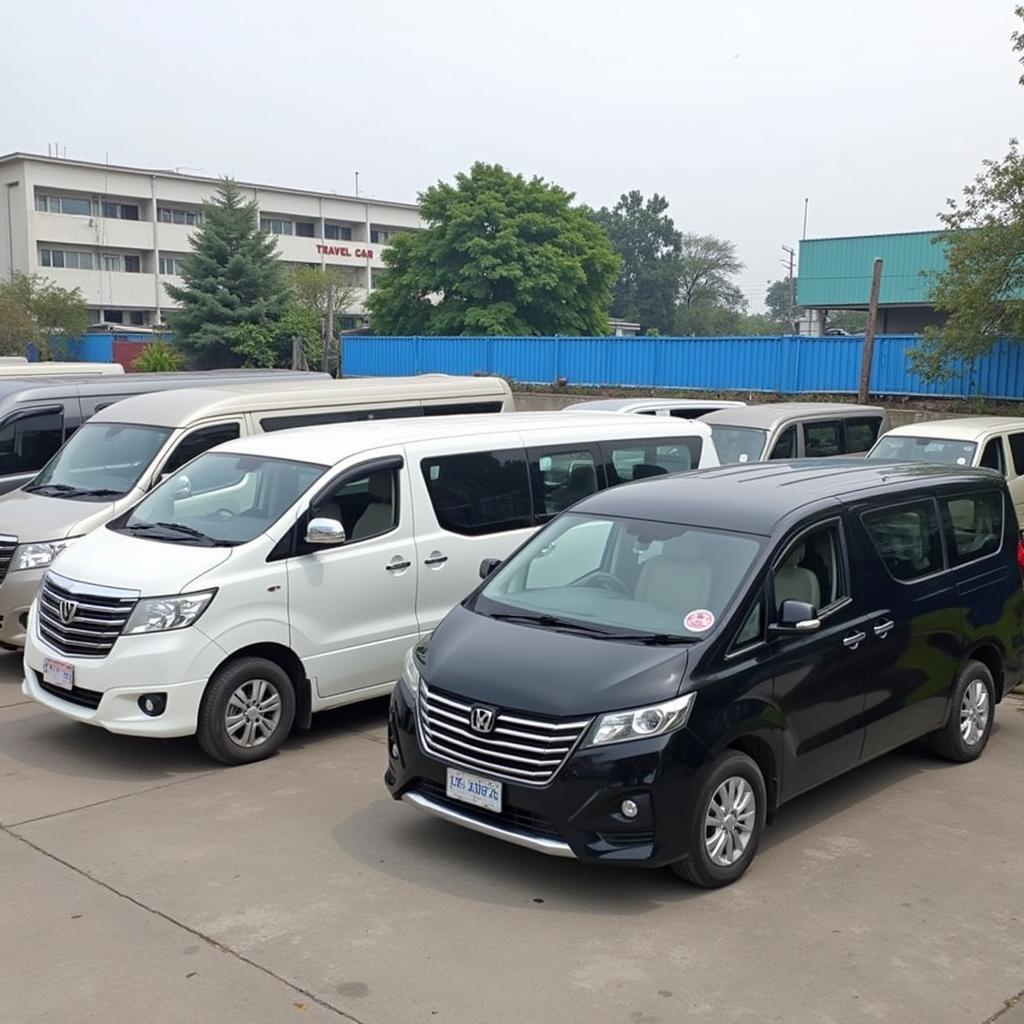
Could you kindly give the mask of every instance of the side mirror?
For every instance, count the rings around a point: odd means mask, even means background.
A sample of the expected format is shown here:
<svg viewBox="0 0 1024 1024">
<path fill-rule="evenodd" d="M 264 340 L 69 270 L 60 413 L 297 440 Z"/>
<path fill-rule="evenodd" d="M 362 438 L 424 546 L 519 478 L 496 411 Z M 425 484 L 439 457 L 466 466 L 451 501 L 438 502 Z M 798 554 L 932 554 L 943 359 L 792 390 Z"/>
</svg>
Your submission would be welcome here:
<svg viewBox="0 0 1024 1024">
<path fill-rule="evenodd" d="M 488 558 L 481 561 L 479 568 L 479 574 L 481 579 L 487 579 L 500 565 L 502 560 L 495 558 Z"/>
<path fill-rule="evenodd" d="M 338 520 L 319 517 L 311 520 L 307 527 L 305 537 L 306 543 L 316 545 L 337 545 L 344 544 L 347 538 L 343 525 Z"/>
<path fill-rule="evenodd" d="M 781 606 L 778 621 L 769 626 L 769 633 L 776 635 L 796 635 L 814 632 L 820 628 L 821 623 L 817 616 L 817 611 L 811 603 L 793 600 L 785 600 Z"/>
</svg>

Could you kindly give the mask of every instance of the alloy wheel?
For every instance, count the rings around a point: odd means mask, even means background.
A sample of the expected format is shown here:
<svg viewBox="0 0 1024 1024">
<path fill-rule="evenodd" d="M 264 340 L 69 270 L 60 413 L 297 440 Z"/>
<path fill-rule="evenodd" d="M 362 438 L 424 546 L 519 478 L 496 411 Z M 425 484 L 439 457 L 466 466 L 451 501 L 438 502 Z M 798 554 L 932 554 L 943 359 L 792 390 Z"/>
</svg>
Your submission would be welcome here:
<svg viewBox="0 0 1024 1024">
<path fill-rule="evenodd" d="M 988 689 L 981 680 L 976 679 L 969 683 L 964 693 L 960 710 L 960 730 L 962 739 L 967 746 L 973 746 L 981 740 L 985 733 L 988 725 L 990 710 Z"/>
<path fill-rule="evenodd" d="M 748 780 L 740 776 L 732 776 L 721 783 L 712 796 L 706 812 L 705 827 L 705 844 L 707 853 L 712 863 L 719 867 L 730 867 L 742 857 L 753 835 L 756 822 L 756 804 L 754 791 Z"/>
<path fill-rule="evenodd" d="M 256 747 L 267 741 L 279 726 L 282 710 L 281 698 L 274 684 L 264 679 L 252 679 L 244 682 L 237 687 L 228 699 L 225 710 L 225 727 L 228 737 L 236 744 L 244 748 Z"/>
</svg>

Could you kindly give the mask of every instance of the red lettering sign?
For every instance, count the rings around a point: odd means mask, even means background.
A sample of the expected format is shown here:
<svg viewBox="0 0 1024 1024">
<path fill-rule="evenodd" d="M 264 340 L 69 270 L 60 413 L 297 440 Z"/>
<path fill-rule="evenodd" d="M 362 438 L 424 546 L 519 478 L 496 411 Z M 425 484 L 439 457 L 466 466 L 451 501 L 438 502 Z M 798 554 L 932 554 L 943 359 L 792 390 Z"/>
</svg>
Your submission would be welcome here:
<svg viewBox="0 0 1024 1024">
<path fill-rule="evenodd" d="M 342 246 L 325 245 L 317 243 L 316 246 L 317 253 L 323 255 L 349 257 L 353 255 L 350 251 L 348 247 Z M 357 248 L 354 252 L 354 258 L 367 259 L 373 259 L 374 254 L 372 249 Z"/>
</svg>

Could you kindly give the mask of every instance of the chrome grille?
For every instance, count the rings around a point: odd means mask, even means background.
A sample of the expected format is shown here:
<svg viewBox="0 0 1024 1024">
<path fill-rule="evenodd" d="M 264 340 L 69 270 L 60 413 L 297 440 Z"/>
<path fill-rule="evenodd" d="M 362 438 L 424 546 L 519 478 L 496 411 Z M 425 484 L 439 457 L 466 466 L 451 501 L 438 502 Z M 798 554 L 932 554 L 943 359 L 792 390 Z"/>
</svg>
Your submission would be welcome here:
<svg viewBox="0 0 1024 1024">
<path fill-rule="evenodd" d="M 483 774 L 530 785 L 541 785 L 549 782 L 579 742 L 590 723 L 590 719 L 563 720 L 539 718 L 531 714 L 499 709 L 492 730 L 487 733 L 473 731 L 470 724 L 472 703 L 465 698 L 428 687 L 422 680 L 419 689 L 418 709 L 419 739 L 424 752 L 436 758 Z"/>
<path fill-rule="evenodd" d="M 0 583 L 6 577 L 14 552 L 17 546 L 17 538 L 9 535 L 0 535 Z"/>
<path fill-rule="evenodd" d="M 60 652 L 78 657 L 102 657 L 108 654 L 122 631 L 139 597 L 133 592 L 91 586 L 67 579 L 51 572 L 44 579 L 38 595 L 38 627 L 41 638 Z M 61 610 L 70 606 L 74 606 L 73 616 L 66 619 Z"/>
</svg>

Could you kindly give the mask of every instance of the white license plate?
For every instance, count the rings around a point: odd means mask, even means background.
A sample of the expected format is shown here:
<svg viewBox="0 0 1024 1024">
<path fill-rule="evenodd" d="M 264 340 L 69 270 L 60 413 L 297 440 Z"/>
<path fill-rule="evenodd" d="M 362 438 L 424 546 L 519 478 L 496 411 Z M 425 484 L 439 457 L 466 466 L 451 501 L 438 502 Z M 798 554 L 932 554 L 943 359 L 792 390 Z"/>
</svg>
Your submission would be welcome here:
<svg viewBox="0 0 1024 1024">
<path fill-rule="evenodd" d="M 44 658 L 43 665 L 43 679 L 46 683 L 68 691 L 72 690 L 74 686 L 74 674 L 75 670 L 73 665 L 49 658 Z"/>
<path fill-rule="evenodd" d="M 491 780 L 453 768 L 447 768 L 446 795 L 451 798 L 498 813 L 502 811 L 502 783 Z"/>
</svg>

